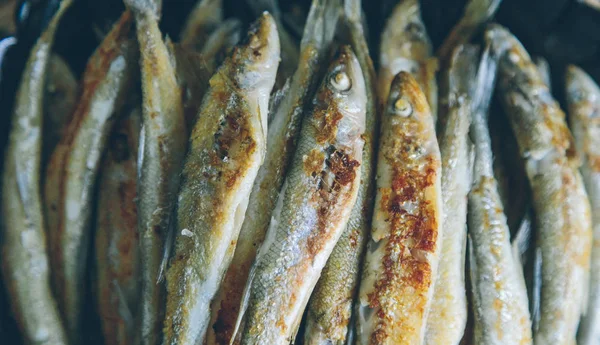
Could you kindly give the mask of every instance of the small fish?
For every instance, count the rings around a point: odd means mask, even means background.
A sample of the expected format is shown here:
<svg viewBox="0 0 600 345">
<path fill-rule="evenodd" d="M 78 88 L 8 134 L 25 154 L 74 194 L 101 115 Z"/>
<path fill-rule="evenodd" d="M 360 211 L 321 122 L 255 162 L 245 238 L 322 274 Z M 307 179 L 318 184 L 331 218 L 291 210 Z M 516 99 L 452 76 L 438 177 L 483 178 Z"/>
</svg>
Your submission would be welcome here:
<svg viewBox="0 0 600 345">
<path fill-rule="evenodd" d="M 528 297 L 519 256 L 514 254 L 510 239 L 510 233 L 494 174 L 491 141 L 488 131 L 487 117 L 490 100 L 493 93 L 496 70 L 496 62 L 487 49 L 483 55 L 478 75 L 476 104 L 472 113 L 472 121 L 470 135 L 475 147 L 475 154 L 473 170 L 473 183 L 469 195 L 468 216 L 470 247 L 470 272 L 474 306 L 474 340 L 475 344 L 504 345 L 521 345 L 532 344 L 531 321 L 528 306 Z"/>
<path fill-rule="evenodd" d="M 537 244 L 540 248 L 542 257 L 542 280 L 539 324 L 534 329 L 534 341 L 535 345 L 558 344 L 574 344 L 580 315 L 586 311 L 592 237 L 590 206 L 579 170 L 579 163 L 574 142 L 565 121 L 565 115 L 550 93 L 537 68 L 522 45 L 509 31 L 498 25 L 492 25 L 486 30 L 485 38 L 491 45 L 493 54 L 499 59 L 498 89 L 502 103 L 516 137 L 533 193 L 532 202 L 536 218 Z"/>
<path fill-rule="evenodd" d="M 208 69 L 214 71 L 218 68 L 225 58 L 240 40 L 242 24 L 239 20 L 233 18 L 224 21 L 222 24 L 213 31 L 200 51 L 204 58 Z"/>
<path fill-rule="evenodd" d="M 50 273 L 40 186 L 44 113 L 44 100 L 47 72 L 56 30 L 64 14 L 71 5 L 72 0 L 64 0 L 46 29 L 34 45 L 28 58 L 16 96 L 8 144 L 4 158 L 4 167 L 2 179 L 2 218 L 1 265 L 4 284 L 9 295 L 11 310 L 26 343 L 44 345 L 67 345 L 68 341 L 58 308 L 51 289 Z"/>
<path fill-rule="evenodd" d="M 274 83 L 279 60 L 279 45 L 275 22 L 269 14 L 265 12 L 251 28 L 246 39 L 234 50 L 211 79 L 211 87 L 204 100 L 190 139 L 190 147 L 182 174 L 182 181 L 178 201 L 178 231 L 175 241 L 175 250 L 167 275 L 167 308 L 164 327 L 164 345 L 198 344 L 204 339 L 211 315 L 210 304 L 217 294 L 222 279 L 231 261 L 248 204 L 251 188 L 266 151 L 267 119 L 269 96 Z"/>
<path fill-rule="evenodd" d="M 356 55 L 364 77 L 367 101 L 365 119 L 366 127 L 362 137 L 364 141 L 361 170 L 361 181 L 357 197 L 347 226 L 337 243 L 322 272 L 308 305 L 304 340 L 304 344 L 345 344 L 351 320 L 353 305 L 360 280 L 359 272 L 371 220 L 374 191 L 375 151 L 374 144 L 378 127 L 377 105 L 375 85 L 375 74 L 368 48 L 362 23 L 361 0 L 346 0 L 344 4 L 344 16 L 345 31 L 348 36 L 348 41 Z"/>
<path fill-rule="evenodd" d="M 177 84 L 176 73 L 157 23 L 161 1 L 153 0 L 126 0 L 125 5 L 131 9 L 134 14 L 140 53 L 141 82 L 143 95 L 142 100 L 142 125 L 139 143 L 137 168 L 138 172 L 138 231 L 140 238 L 142 277 L 139 337 L 142 345 L 158 345 L 162 338 L 162 326 L 165 310 L 165 286 L 163 278 L 165 257 L 170 249 L 169 239 L 174 236 L 172 229 L 174 222 L 173 216 L 180 180 L 180 175 L 186 153 L 188 133 L 185 121 L 181 90 Z"/>
<path fill-rule="evenodd" d="M 78 95 L 78 82 L 70 68 L 64 60 L 60 56 L 53 54 L 50 59 L 47 74 L 46 89 L 44 99 L 44 113 L 43 156 L 42 161 L 45 163 L 62 137 L 75 107 Z"/>
<path fill-rule="evenodd" d="M 440 154 L 433 121 L 427 100 L 416 80 L 407 72 L 401 71 L 394 79 L 390 88 L 389 99 L 382 118 L 377 165 L 377 193 L 375 199 L 375 208 L 360 289 L 357 322 L 357 344 L 423 344 L 427 319 L 433 296 L 433 292 L 440 252 L 442 203 Z"/>
<path fill-rule="evenodd" d="M 385 108 L 391 83 L 397 73 L 401 71 L 410 72 L 418 82 L 426 97 L 435 123 L 437 118 L 437 86 L 435 75 L 437 68 L 437 60 L 432 54 L 432 46 L 421 17 L 421 12 L 419 0 L 402 0 L 394 9 L 385 26 L 381 35 L 378 84 L 378 91 L 381 108 Z"/>
<path fill-rule="evenodd" d="M 566 97 L 568 108 L 568 115 L 577 150 L 582 160 L 582 165 L 580 169 L 592 208 L 593 244 L 592 251 L 589 302 L 588 309 L 579 326 L 578 345 L 597 345 L 600 341 L 600 89 L 593 79 L 581 69 L 575 66 L 568 66 L 566 74 Z"/>
<path fill-rule="evenodd" d="M 241 300 L 251 267 L 257 252 L 264 239 L 271 220 L 271 214 L 276 205 L 278 196 L 282 186 L 295 150 L 305 104 L 309 103 L 312 91 L 317 83 L 320 72 L 319 68 L 328 57 L 328 51 L 334 34 L 325 31 L 325 22 L 338 19 L 326 16 L 326 1 L 314 0 L 308 20 L 311 24 L 305 33 L 301 44 L 300 63 L 279 103 L 269 110 L 272 118 L 268 125 L 267 142 L 268 146 L 263 164 L 258 173 L 251 192 L 250 198 L 253 202 L 249 204 L 231 263 L 221 285 L 218 295 L 211 304 L 211 323 L 207 335 L 207 344 L 229 344 L 233 333 L 240 309 Z"/>
<path fill-rule="evenodd" d="M 471 162 L 472 144 L 468 138 L 474 99 L 477 67 L 479 50 L 476 46 L 460 45 L 455 50 L 449 62 L 445 77 L 448 85 L 448 91 L 443 95 L 447 110 L 443 115 L 446 123 L 440 134 L 440 149 L 442 164 L 442 198 L 444 209 L 442 220 L 443 233 L 441 254 L 431 311 L 427 321 L 425 344 L 435 345 L 439 344 L 458 345 L 464 333 L 467 320 L 467 303 L 465 283 L 465 276 L 467 204 L 467 197 L 471 183 Z"/>
<path fill-rule="evenodd" d="M 295 339 L 301 318 L 312 291 L 329 256 L 346 226 L 356 199 L 360 180 L 363 146 L 362 136 L 365 129 L 366 93 L 363 75 L 358 61 L 349 46 L 342 46 L 331 63 L 323 81 L 316 92 L 309 112 L 305 114 L 297 148 L 281 192 L 265 239 L 253 264 L 243 299 L 242 310 L 235 329 L 241 334 L 241 344 L 288 344 Z"/>
<path fill-rule="evenodd" d="M 493 17 L 503 0 L 469 0 L 465 7 L 463 15 L 439 48 L 438 47 L 437 55 L 441 62 L 445 63 L 451 56 L 454 48 L 469 41 L 477 31 L 481 29 L 483 25 Z"/>
<path fill-rule="evenodd" d="M 135 321 L 139 303 L 140 274 L 139 237 L 137 231 L 137 211 L 135 202 L 137 185 L 136 164 L 141 116 L 141 108 L 135 108 L 129 115 L 117 122 L 108 140 L 108 149 L 105 154 L 100 174 L 95 240 L 98 301 L 98 309 L 106 345 L 123 345 L 134 344 L 136 328 Z"/>
<path fill-rule="evenodd" d="M 46 171 L 44 203 L 54 289 L 61 309 L 71 342 L 76 343 L 81 340 L 82 315 L 85 292 L 86 265 L 91 236 L 92 205 L 99 166 L 109 133 L 114 123 L 115 115 L 120 109 L 133 82 L 135 74 L 135 45 L 130 36 L 132 22 L 130 12 L 125 12 L 88 61 L 82 80 L 82 92 L 64 135 L 51 156 Z"/>
<path fill-rule="evenodd" d="M 209 38 L 210 34 L 220 26 L 223 20 L 223 0 L 200 0 L 196 5 L 188 17 L 182 29 L 180 36 L 180 42 L 183 47 L 195 51 L 200 51 L 205 45 Z"/>
<path fill-rule="evenodd" d="M 544 81 L 548 87 L 549 90 L 552 91 L 551 88 L 551 72 L 549 64 L 547 60 L 542 57 L 537 57 L 533 60 L 538 69 Z"/>
</svg>

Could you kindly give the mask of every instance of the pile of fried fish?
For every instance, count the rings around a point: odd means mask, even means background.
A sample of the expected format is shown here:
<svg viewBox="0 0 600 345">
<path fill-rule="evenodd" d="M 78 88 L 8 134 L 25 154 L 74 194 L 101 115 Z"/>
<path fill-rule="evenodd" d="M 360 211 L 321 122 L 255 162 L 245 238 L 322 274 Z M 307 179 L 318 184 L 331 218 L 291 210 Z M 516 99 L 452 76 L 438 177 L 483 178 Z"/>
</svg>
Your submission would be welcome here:
<svg viewBox="0 0 600 345">
<path fill-rule="evenodd" d="M 568 117 L 551 93 L 548 66 L 531 58 L 516 37 L 498 24 L 488 24 L 501 0 L 470 0 L 461 19 L 438 51 L 434 53 L 421 17 L 419 0 L 401 0 L 390 15 L 382 32 L 376 71 L 370 57 L 359 0 L 313 0 L 299 45 L 287 33 L 277 7 L 262 13 L 248 29 L 235 18 L 224 19 L 221 0 L 201 0 L 189 15 L 178 43 L 163 37 L 158 25 L 162 6 L 155 0 L 125 0 L 126 9 L 90 58 L 80 82 L 52 49 L 55 31 L 73 0 L 64 1 L 31 51 L 16 97 L 2 181 L 2 273 L 13 313 L 26 344 L 73 345 L 85 343 L 86 302 L 92 290 L 105 344 L 184 345 L 209 344 L 492 344 L 581 345 L 600 344 L 600 226 L 600 89 L 587 74 L 573 65 L 566 68 L 565 86 Z M 512 175 L 520 169 L 524 172 L 520 183 Z"/>
</svg>

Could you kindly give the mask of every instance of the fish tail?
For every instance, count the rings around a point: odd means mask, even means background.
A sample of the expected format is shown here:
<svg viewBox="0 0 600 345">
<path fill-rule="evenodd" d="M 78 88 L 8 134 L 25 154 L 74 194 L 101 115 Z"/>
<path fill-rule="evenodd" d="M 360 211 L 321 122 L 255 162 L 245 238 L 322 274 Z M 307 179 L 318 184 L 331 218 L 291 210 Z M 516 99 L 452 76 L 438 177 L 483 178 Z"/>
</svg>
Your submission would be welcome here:
<svg viewBox="0 0 600 345">
<path fill-rule="evenodd" d="M 482 117 L 487 122 L 488 111 L 493 93 L 497 72 L 498 62 L 498 58 L 492 51 L 491 44 L 487 42 L 484 52 L 483 52 L 477 74 L 477 86 L 474 97 L 474 116 Z"/>
<path fill-rule="evenodd" d="M 153 15 L 157 18 L 159 18 L 161 13 L 162 4 L 162 0 L 124 0 L 125 5 L 129 8 L 135 13 L 148 13 Z"/>
</svg>

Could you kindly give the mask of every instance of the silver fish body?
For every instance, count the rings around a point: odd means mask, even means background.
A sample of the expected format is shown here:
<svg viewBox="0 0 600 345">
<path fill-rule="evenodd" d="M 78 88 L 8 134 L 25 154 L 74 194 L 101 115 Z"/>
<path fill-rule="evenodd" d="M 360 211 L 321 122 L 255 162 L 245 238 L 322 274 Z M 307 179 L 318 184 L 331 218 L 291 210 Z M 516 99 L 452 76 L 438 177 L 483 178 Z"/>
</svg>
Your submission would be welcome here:
<svg viewBox="0 0 600 345">
<path fill-rule="evenodd" d="M 65 345 L 69 343 L 51 287 L 49 260 L 46 241 L 45 224 L 42 205 L 42 192 L 40 186 L 44 114 L 43 107 L 47 70 L 56 31 L 60 20 L 73 1 L 67 0 L 61 2 L 60 7 L 45 30 L 32 48 L 23 73 L 23 78 L 17 91 L 8 144 L 5 155 L 4 168 L 2 179 L 2 225 L 1 260 L 2 274 L 7 291 L 12 312 L 26 344 Z"/>
<path fill-rule="evenodd" d="M 281 192 L 264 242 L 261 247 L 251 270 L 238 323 L 242 344 L 287 344 L 295 338 L 302 315 L 311 293 L 330 254 L 345 228 L 357 195 L 360 178 L 360 166 L 362 159 L 363 135 L 365 124 L 366 90 L 360 65 L 349 47 L 344 45 L 331 63 L 322 83 L 316 92 L 311 108 L 304 118 L 297 148 Z"/>
<path fill-rule="evenodd" d="M 132 24 L 131 14 L 126 11 L 89 60 L 82 81 L 82 92 L 75 110 L 63 137 L 50 158 L 46 172 L 45 195 L 45 213 L 47 221 L 49 249 L 53 274 L 53 284 L 71 341 L 75 343 L 81 342 L 82 313 L 84 305 L 87 255 L 91 237 L 92 204 L 100 162 L 111 129 L 115 119 L 114 114 L 119 112 L 135 76 L 135 44 L 129 35 Z"/>
<path fill-rule="evenodd" d="M 268 145 L 263 165 L 259 170 L 250 195 L 252 202 L 248 206 L 231 263 L 221 285 L 218 297 L 214 299 L 211 309 L 211 326 L 207 334 L 207 344 L 229 344 L 232 337 L 240 309 L 241 300 L 251 267 L 257 252 L 265 237 L 277 199 L 294 153 L 305 107 L 308 102 L 318 78 L 320 66 L 326 60 L 329 47 L 334 35 L 325 31 L 325 22 L 338 20 L 326 15 L 327 1 L 318 0 L 313 2 L 308 20 L 311 24 L 307 28 L 301 44 L 300 63 L 279 103 L 270 109 L 271 119 L 268 125 L 267 141 Z"/>
<path fill-rule="evenodd" d="M 439 116 L 444 118 L 445 126 L 439 135 L 442 164 L 442 198 L 444 209 L 442 220 L 443 233 L 441 254 L 431 311 L 428 317 L 425 344 L 439 344 L 458 345 L 463 335 L 467 320 L 467 304 L 464 267 L 466 255 L 466 235 L 467 196 L 471 183 L 471 143 L 468 136 L 475 93 L 476 71 L 479 50 L 472 46 L 464 45 L 456 48 L 452 57 L 448 64 L 447 77 L 448 90 L 443 96 L 447 111 Z"/>
<path fill-rule="evenodd" d="M 437 117 L 437 85 L 435 75 L 438 66 L 437 59 L 433 56 L 432 45 L 428 36 L 425 25 L 421 17 L 420 0 L 406 0 L 398 3 L 388 19 L 381 35 L 378 80 L 378 92 L 381 108 L 385 107 L 387 101 L 391 83 L 396 74 L 401 71 L 408 71 L 415 77 L 426 96 L 435 124 Z"/>
<path fill-rule="evenodd" d="M 490 135 L 488 131 L 487 116 L 490 98 L 493 91 L 495 68 L 495 63 L 487 52 L 483 54 L 481 65 L 486 67 L 479 70 L 478 92 L 487 94 L 478 98 L 472 115 L 471 134 L 475 149 L 475 155 L 473 167 L 473 185 L 469 194 L 468 216 L 470 247 L 469 259 L 474 308 L 474 342 L 478 344 L 519 345 L 532 344 L 532 333 L 527 291 L 519 258 L 514 255 L 510 239 L 510 232 L 496 181 L 494 177 L 493 160 Z"/>
<path fill-rule="evenodd" d="M 590 287 L 588 308 L 580 324 L 578 334 L 578 345 L 596 345 L 600 343 L 600 116 L 600 89 L 593 79 L 580 68 L 573 66 L 568 66 L 566 76 L 566 96 L 568 107 L 568 115 L 577 150 L 582 160 L 582 165 L 580 169 L 589 199 L 592 212 L 593 242 L 590 275 Z"/>
<path fill-rule="evenodd" d="M 203 101 L 198 118 L 191 135 L 189 152 L 183 169 L 177 214 L 178 221 L 174 255 L 171 259 L 167 275 L 167 311 L 164 327 L 164 345 L 195 344 L 203 341 L 209 324 L 211 312 L 210 304 L 215 297 L 234 252 L 238 235 L 244 219 L 252 185 L 264 158 L 266 147 L 267 116 L 269 96 L 274 83 L 279 59 L 279 46 L 276 26 L 271 16 L 265 12 L 251 28 L 246 39 L 233 51 L 209 82 L 211 86 Z"/>
<path fill-rule="evenodd" d="M 374 144 L 378 127 L 377 104 L 375 85 L 375 74 L 368 48 L 362 23 L 361 0 L 346 0 L 344 4 L 344 22 L 349 43 L 353 49 L 363 72 L 367 101 L 366 105 L 364 141 L 361 170 L 361 180 L 356 201 L 346 228 L 337 243 L 323 270 L 310 300 L 307 311 L 304 344 L 345 344 L 349 330 L 354 302 L 360 280 L 359 272 L 371 220 L 374 189 L 375 151 Z"/>
<path fill-rule="evenodd" d="M 533 207 L 536 215 L 537 243 L 541 249 L 542 263 L 542 280 L 539 324 L 534 325 L 534 341 L 535 345 L 558 344 L 574 344 L 580 316 L 586 310 L 592 236 L 590 206 L 579 170 L 579 165 L 573 140 L 565 121 L 565 115 L 551 95 L 537 68 L 523 47 L 509 31 L 497 25 L 488 27 L 485 36 L 499 60 L 498 86 L 502 103 L 511 123 L 533 192 Z"/>
<path fill-rule="evenodd" d="M 403 71 L 397 75 L 391 85 L 388 102 L 382 117 L 376 181 L 377 191 L 371 231 L 362 275 L 357 320 L 357 344 L 423 344 L 427 320 L 432 300 L 440 251 L 442 204 L 440 154 L 433 119 L 426 98 L 414 77 Z"/>
</svg>

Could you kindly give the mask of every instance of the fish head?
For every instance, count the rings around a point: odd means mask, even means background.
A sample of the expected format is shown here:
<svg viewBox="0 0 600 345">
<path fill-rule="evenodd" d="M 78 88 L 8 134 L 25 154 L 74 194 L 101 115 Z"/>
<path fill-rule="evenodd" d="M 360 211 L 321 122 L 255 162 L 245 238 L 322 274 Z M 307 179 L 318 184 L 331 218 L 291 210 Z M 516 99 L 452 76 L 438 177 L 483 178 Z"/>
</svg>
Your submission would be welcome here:
<svg viewBox="0 0 600 345">
<path fill-rule="evenodd" d="M 415 144 L 428 137 L 433 127 L 433 120 L 430 108 L 426 97 L 415 78 L 409 72 L 401 71 L 395 77 L 390 86 L 390 91 L 383 124 L 391 127 L 387 132 L 394 133 L 394 137 L 411 137 L 410 141 Z"/>
<path fill-rule="evenodd" d="M 566 70 L 565 79 L 566 83 L 568 99 L 578 103 L 586 100 L 595 101 L 595 99 L 600 94 L 600 90 L 594 81 L 587 73 L 577 66 L 569 65 Z"/>
<path fill-rule="evenodd" d="M 389 65 L 394 64 L 394 59 L 401 58 L 419 61 L 424 61 L 430 57 L 432 52 L 432 46 L 427 33 L 426 28 L 421 16 L 419 0 L 406 0 L 400 2 L 395 8 L 388 20 L 381 39 L 381 57 L 383 65 Z"/>
<path fill-rule="evenodd" d="M 254 91 L 266 90 L 269 94 L 273 86 L 280 58 L 280 46 L 277 28 L 275 21 L 269 13 L 264 12 L 251 26 L 246 37 L 235 49 L 232 56 L 235 68 L 239 69 L 235 74 L 237 79 L 236 83 L 242 89 Z M 240 69 L 243 73 L 239 73 Z"/>
<path fill-rule="evenodd" d="M 336 55 L 330 64 L 322 85 L 321 92 L 326 96 L 323 103 L 329 108 L 333 105 L 341 117 L 337 126 L 338 131 L 337 136 L 338 141 L 345 142 L 350 146 L 354 144 L 359 137 L 364 133 L 365 127 L 366 104 L 367 100 L 366 89 L 363 73 L 357 58 L 356 57 L 350 46 L 345 45 L 340 47 Z"/>
</svg>

